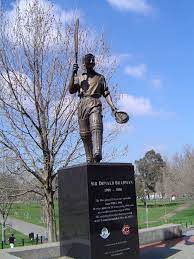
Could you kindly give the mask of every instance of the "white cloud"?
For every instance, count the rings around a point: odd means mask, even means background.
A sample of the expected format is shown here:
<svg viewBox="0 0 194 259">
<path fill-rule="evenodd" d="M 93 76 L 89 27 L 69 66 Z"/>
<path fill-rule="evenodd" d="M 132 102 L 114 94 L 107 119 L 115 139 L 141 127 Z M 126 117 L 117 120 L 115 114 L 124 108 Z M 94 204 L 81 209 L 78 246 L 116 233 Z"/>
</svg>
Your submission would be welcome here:
<svg viewBox="0 0 194 259">
<path fill-rule="evenodd" d="M 100 64 L 100 66 L 101 66 L 105 69 L 109 67 L 113 64 L 115 64 L 117 66 L 122 63 L 122 62 L 126 60 L 131 59 L 132 55 L 133 54 L 127 53 L 113 53 L 115 54 L 111 54 L 111 55 L 106 57 L 105 59 L 104 56 L 105 55 L 96 55 L 96 65 Z"/>
<path fill-rule="evenodd" d="M 128 123 L 124 124 L 119 124 L 113 121 L 109 121 L 107 122 L 105 121 L 103 125 L 105 133 L 106 132 L 113 132 L 132 133 L 134 130 L 135 129 L 133 125 L 131 125 L 130 120 Z"/>
<path fill-rule="evenodd" d="M 7 73 L 2 73 L 2 75 L 0 75 L 0 94 L 2 99 L 9 105 L 16 108 L 17 110 L 17 102 L 12 90 L 13 90 L 19 101 L 25 109 L 27 111 L 32 114 L 34 113 L 35 107 L 36 105 L 34 99 L 34 88 L 33 83 L 29 77 L 28 76 L 17 71 L 13 71 L 15 72 L 9 72 L 9 75 L 5 74 Z M 61 118 L 63 117 L 65 122 L 67 118 L 77 106 L 78 100 L 75 96 L 68 94 L 65 96 L 64 103 L 61 109 Z M 56 97 L 55 93 L 54 95 L 51 94 L 49 105 L 49 116 L 50 120 L 55 118 L 56 114 L 58 111 L 59 105 L 60 100 L 61 102 L 61 97 L 56 98 Z M 0 100 L 0 104 L 1 106 L 1 102 Z"/>
<path fill-rule="evenodd" d="M 129 11 L 144 14 L 148 14 L 152 12 L 153 10 L 152 6 L 148 4 L 146 0 L 107 0 L 108 3 L 112 6 L 121 11 Z"/>
<path fill-rule="evenodd" d="M 16 96 L 19 101 L 28 111 L 33 110 L 34 105 L 34 101 L 31 94 L 33 88 L 33 84 L 30 78 L 26 75 L 17 71 L 9 72 L 9 74 L 3 73 L 2 72 L 2 76 L 0 76 L 0 87 L 1 95 L 6 102 L 14 106 L 12 107 L 17 107 L 17 103 L 13 94 L 12 90 L 14 90 Z"/>
<path fill-rule="evenodd" d="M 160 89 L 162 86 L 162 82 L 160 78 L 158 77 L 154 78 L 151 80 L 151 85 L 156 89 Z"/>
<path fill-rule="evenodd" d="M 35 24 L 39 18 L 41 22 L 42 27 L 40 26 L 40 30 L 44 31 L 44 29 L 47 25 L 47 30 L 48 30 L 47 34 L 51 35 L 49 42 L 50 46 L 55 44 L 54 40 L 56 40 L 59 35 L 59 29 L 60 23 L 64 25 L 68 23 L 69 24 L 74 24 L 76 18 L 78 17 L 82 20 L 83 15 L 81 11 L 76 9 L 70 9 L 66 10 L 61 8 L 58 4 L 51 4 L 51 2 L 44 0 L 20 0 L 12 3 L 12 8 L 6 13 L 6 17 L 8 21 L 5 32 L 9 38 L 10 42 L 17 42 L 20 37 L 20 35 L 24 35 L 24 37 L 27 42 L 32 40 L 33 36 L 36 32 L 36 28 Z M 51 21 L 53 17 L 56 22 Z M 44 19 L 41 18 L 44 17 Z"/>
<path fill-rule="evenodd" d="M 7 14 L 14 19 L 18 7 L 20 10 L 21 14 L 27 9 L 35 3 L 37 2 L 40 7 L 44 10 L 47 11 L 53 9 L 54 14 L 55 12 L 55 17 L 61 21 L 62 23 L 73 22 L 74 22 L 76 17 L 78 17 L 82 19 L 83 16 L 81 11 L 77 9 L 72 9 L 66 10 L 61 8 L 59 5 L 55 4 L 52 3 L 46 0 L 20 0 L 13 3 L 12 4 L 12 8 Z"/>
<path fill-rule="evenodd" d="M 144 97 L 138 97 L 126 94 L 122 94 L 121 93 L 119 102 L 118 102 L 120 110 L 126 111 L 126 112 L 135 116 L 153 115 L 157 115 L 159 112 L 154 111 L 154 110 L 151 103 L 149 99 Z"/>
<path fill-rule="evenodd" d="M 125 93 L 121 94 L 119 99 L 118 104 L 119 109 L 124 111 L 128 113 L 129 115 L 134 116 L 159 116 L 163 118 L 167 118 L 168 119 L 176 116 L 176 113 L 172 112 L 164 111 L 163 109 L 159 109 L 155 110 L 152 105 L 151 102 L 148 98 L 142 97 L 133 96 Z"/>
<path fill-rule="evenodd" d="M 65 10 L 60 8 L 59 6 L 55 5 L 54 9 L 57 14 L 58 18 L 60 19 L 63 24 L 68 23 L 75 22 L 75 19 L 79 17 L 79 19 L 83 20 L 83 15 L 81 11 L 77 9 L 73 10 Z"/>
<path fill-rule="evenodd" d="M 124 71 L 127 75 L 138 78 L 142 78 L 146 75 L 147 71 L 147 67 L 146 64 L 139 64 L 141 65 L 133 66 L 127 66 Z"/>
</svg>

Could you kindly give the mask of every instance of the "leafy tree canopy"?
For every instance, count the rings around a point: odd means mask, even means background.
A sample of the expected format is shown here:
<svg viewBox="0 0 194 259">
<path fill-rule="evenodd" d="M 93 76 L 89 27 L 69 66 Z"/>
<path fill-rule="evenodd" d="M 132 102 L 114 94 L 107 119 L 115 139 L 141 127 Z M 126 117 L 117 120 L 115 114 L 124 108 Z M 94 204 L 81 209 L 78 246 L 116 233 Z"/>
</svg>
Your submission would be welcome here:
<svg viewBox="0 0 194 259">
<path fill-rule="evenodd" d="M 162 157 L 160 153 L 157 153 L 153 150 L 149 150 L 151 151 L 146 152 L 145 156 L 139 160 L 135 161 L 136 166 L 139 177 L 144 183 L 144 186 L 147 191 L 155 192 L 156 186 L 156 184 L 160 179 L 162 175 L 162 168 L 163 170 L 166 166 L 166 164 Z"/>
</svg>

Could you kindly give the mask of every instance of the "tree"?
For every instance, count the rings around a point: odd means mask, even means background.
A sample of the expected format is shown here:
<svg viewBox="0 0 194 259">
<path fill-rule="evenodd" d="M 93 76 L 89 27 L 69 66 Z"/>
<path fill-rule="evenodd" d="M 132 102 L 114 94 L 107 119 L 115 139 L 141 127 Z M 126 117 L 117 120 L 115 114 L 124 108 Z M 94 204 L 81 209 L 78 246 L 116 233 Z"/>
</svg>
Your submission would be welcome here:
<svg viewBox="0 0 194 259">
<path fill-rule="evenodd" d="M 19 193 L 20 184 L 14 176 L 9 173 L 9 171 L 8 167 L 9 167 L 13 168 L 16 161 L 14 160 L 9 151 L 5 150 L 6 149 L 1 149 L 0 164 L 0 214 L 2 222 L 2 240 L 5 244 L 6 240 L 6 236 L 5 234 L 6 226 L 6 222 L 10 212 L 13 202 L 17 200 L 17 196 Z"/>
<path fill-rule="evenodd" d="M 77 105 L 77 99 L 68 95 L 68 82 L 70 77 L 74 54 L 73 41 L 74 23 L 67 23 L 63 24 L 54 14 L 54 8 L 47 0 L 32 0 L 30 1 L 21 1 L 23 6 L 18 5 L 12 13 L 8 17 L 6 12 L 1 12 L 0 39 L 0 105 L 1 111 L 0 134 L 0 143 L 14 154 L 15 158 L 18 162 L 18 171 L 24 171 L 36 178 L 38 182 L 38 188 L 33 190 L 45 200 L 47 216 L 47 226 L 49 235 L 48 237 L 50 242 L 56 240 L 56 225 L 54 211 L 54 196 L 57 189 L 56 184 L 54 184 L 58 168 L 64 166 L 80 161 L 83 156 L 83 151 L 77 128 L 78 128 L 76 115 Z M 90 52 L 96 53 L 97 59 L 97 65 L 99 72 L 104 73 L 108 80 L 113 72 L 114 61 L 110 62 L 108 67 L 105 68 L 102 62 L 110 56 L 109 50 L 106 45 L 103 37 L 81 27 L 79 36 L 80 54 Z"/>
<path fill-rule="evenodd" d="M 139 176 L 144 185 L 144 191 L 145 189 L 148 193 L 148 196 L 150 191 L 155 193 L 156 191 L 156 183 L 162 179 L 162 172 L 166 166 L 166 164 L 164 160 L 162 158 L 160 154 L 155 152 L 154 150 L 151 150 L 147 152 L 143 158 L 137 161 L 135 161 L 137 172 L 137 173 Z"/>
<path fill-rule="evenodd" d="M 14 191 L 13 190 L 14 186 L 17 188 L 19 188 L 18 187 L 15 180 L 13 176 L 5 174 L 0 174 L 0 214 L 2 218 L 2 240 L 5 244 L 6 240 L 6 236 L 5 234 L 6 226 L 6 222 L 8 217 L 13 203 L 15 199 Z M 17 192 L 17 189 L 16 190 L 15 192 Z"/>
<path fill-rule="evenodd" d="M 146 196 L 145 189 L 145 185 L 141 176 L 142 175 L 137 175 L 135 176 L 136 188 L 136 193 L 138 198 L 142 200 L 141 201 L 145 204 L 143 205 L 146 206 Z"/>
<path fill-rule="evenodd" d="M 174 194 L 177 196 L 182 197 L 193 198 L 194 196 L 194 173 L 193 175 L 194 169 L 194 149 L 190 146 L 186 145 L 188 146 L 185 146 L 183 152 L 179 154 L 174 155 L 170 161 L 168 161 L 167 165 L 167 170 L 168 178 L 166 182 L 166 188 L 170 197 Z"/>
</svg>

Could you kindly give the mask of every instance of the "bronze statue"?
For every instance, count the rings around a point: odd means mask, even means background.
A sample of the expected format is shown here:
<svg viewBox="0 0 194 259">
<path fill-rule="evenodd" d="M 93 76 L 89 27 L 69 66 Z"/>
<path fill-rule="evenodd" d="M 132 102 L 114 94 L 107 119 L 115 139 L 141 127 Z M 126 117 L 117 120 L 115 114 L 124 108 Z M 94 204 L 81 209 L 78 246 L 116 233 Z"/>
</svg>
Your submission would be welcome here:
<svg viewBox="0 0 194 259">
<path fill-rule="evenodd" d="M 93 54 L 89 53 L 83 57 L 83 64 L 86 71 L 79 76 L 77 76 L 78 68 L 77 60 L 78 46 L 78 19 L 76 23 L 75 38 L 75 54 L 76 62 L 73 66 L 73 71 L 70 83 L 69 84 L 69 91 L 72 95 L 77 92 L 80 98 L 80 101 L 78 107 L 78 119 L 80 131 L 80 135 L 82 139 L 84 145 L 86 156 L 87 162 L 100 162 L 102 159 L 102 146 L 103 134 L 102 111 L 102 105 L 100 99 L 101 96 L 104 96 L 112 111 L 118 123 L 123 123 L 127 122 L 129 118 L 127 114 L 119 111 L 114 105 L 107 85 L 104 76 L 98 73 L 94 70 L 95 62 L 95 58 Z"/>
<path fill-rule="evenodd" d="M 117 108 L 113 104 L 104 76 L 98 73 L 94 70 L 95 62 L 95 57 L 90 53 L 85 55 L 83 59 L 83 63 L 86 69 L 85 73 L 78 77 L 75 77 L 75 73 L 76 75 L 78 70 L 78 65 L 74 63 L 73 70 L 73 74 L 69 86 L 69 90 L 71 94 L 78 92 L 79 93 L 80 101 L 78 108 L 78 116 L 80 131 L 81 138 L 82 138 L 86 154 L 87 162 L 99 162 L 102 158 L 102 138 L 103 134 L 102 113 L 102 105 L 100 99 L 102 95 L 105 97 L 107 102 L 110 106 L 113 112 L 116 112 Z"/>
</svg>

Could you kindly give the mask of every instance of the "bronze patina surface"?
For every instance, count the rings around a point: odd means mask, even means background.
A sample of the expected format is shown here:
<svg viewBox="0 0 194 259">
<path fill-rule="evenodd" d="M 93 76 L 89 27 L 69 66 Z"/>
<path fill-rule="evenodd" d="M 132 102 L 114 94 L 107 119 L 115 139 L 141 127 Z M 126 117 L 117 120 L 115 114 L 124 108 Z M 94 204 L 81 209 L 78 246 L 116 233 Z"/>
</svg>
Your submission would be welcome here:
<svg viewBox="0 0 194 259">
<path fill-rule="evenodd" d="M 77 76 L 78 65 L 74 63 L 72 77 L 69 86 L 69 90 L 71 94 L 78 92 L 80 99 L 78 107 L 78 118 L 80 131 L 80 135 L 82 139 L 84 145 L 86 156 L 87 162 L 100 162 L 102 159 L 102 146 L 103 134 L 102 111 L 102 104 L 100 98 L 102 96 L 104 97 L 114 113 L 117 109 L 114 105 L 108 88 L 104 76 L 98 73 L 94 70 L 95 62 L 95 58 L 93 54 L 90 53 L 84 56 L 83 61 L 86 71 L 79 76 Z"/>
<path fill-rule="evenodd" d="M 95 56 L 90 53 L 83 57 L 83 64 L 85 68 L 85 72 L 80 75 L 77 74 L 79 68 L 77 63 L 78 59 L 78 35 L 79 19 L 76 20 L 75 29 L 74 39 L 75 47 L 75 63 L 73 66 L 73 71 L 71 79 L 69 85 L 69 91 L 71 94 L 78 93 L 80 100 L 78 107 L 78 117 L 80 133 L 84 146 L 86 155 L 86 162 L 100 162 L 102 159 L 102 148 L 103 134 L 102 111 L 102 104 L 100 98 L 102 96 L 105 98 L 113 113 L 118 123 L 126 123 L 129 119 L 128 115 L 124 112 L 119 111 L 114 105 L 107 85 L 104 76 L 98 73 L 94 70 L 95 64 Z"/>
</svg>

